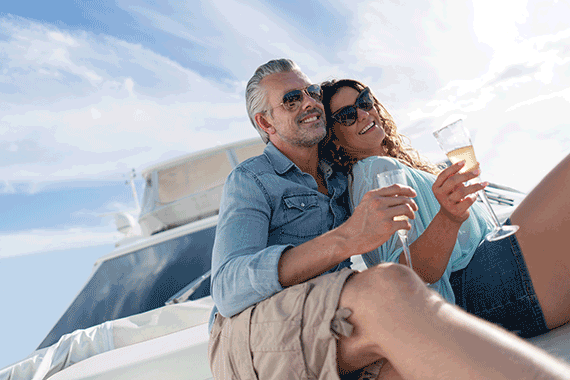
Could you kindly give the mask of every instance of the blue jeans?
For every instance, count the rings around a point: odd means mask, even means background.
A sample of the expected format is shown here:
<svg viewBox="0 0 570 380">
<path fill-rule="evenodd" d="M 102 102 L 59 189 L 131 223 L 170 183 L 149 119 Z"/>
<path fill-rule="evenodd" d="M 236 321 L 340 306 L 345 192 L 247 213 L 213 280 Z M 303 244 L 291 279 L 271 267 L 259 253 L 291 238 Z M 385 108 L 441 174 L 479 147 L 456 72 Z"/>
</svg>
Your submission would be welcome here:
<svg viewBox="0 0 570 380">
<path fill-rule="evenodd" d="M 523 255 L 515 235 L 493 242 L 484 240 L 476 250 L 472 259 L 466 268 L 452 273 L 450 280 L 456 299 L 456 304 L 468 312 L 496 324 L 521 336 L 527 338 L 539 335 L 548 331 L 543 313 L 535 292 Z M 511 224 L 509 220 L 504 224 Z"/>
</svg>

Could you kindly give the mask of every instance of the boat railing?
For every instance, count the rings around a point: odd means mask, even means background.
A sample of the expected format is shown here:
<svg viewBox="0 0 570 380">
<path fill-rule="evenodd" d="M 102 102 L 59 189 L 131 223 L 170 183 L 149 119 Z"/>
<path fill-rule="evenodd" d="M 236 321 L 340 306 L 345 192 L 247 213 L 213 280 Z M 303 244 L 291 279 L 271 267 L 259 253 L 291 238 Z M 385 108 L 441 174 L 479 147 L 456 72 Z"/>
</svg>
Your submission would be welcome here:
<svg viewBox="0 0 570 380">
<path fill-rule="evenodd" d="M 208 271 L 198 278 L 193 281 L 178 292 L 165 302 L 165 305 L 170 305 L 178 303 L 186 302 L 200 287 L 200 285 L 210 278 L 211 274 L 211 270 Z"/>
</svg>

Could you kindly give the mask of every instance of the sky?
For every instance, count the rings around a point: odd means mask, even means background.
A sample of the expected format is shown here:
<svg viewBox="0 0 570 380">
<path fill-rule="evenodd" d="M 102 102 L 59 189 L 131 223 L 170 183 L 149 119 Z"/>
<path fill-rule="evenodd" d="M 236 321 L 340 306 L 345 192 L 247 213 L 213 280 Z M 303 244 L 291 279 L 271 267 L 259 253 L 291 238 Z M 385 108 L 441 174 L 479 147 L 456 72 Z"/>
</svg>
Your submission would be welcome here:
<svg viewBox="0 0 570 380">
<path fill-rule="evenodd" d="M 11 312 L 0 315 L 0 343 L 0 363 L 1 368 L 28 355 L 40 343 L 85 282 L 96 258 L 110 251 L 120 236 L 109 213 L 136 208 L 132 193 L 125 182 L 131 169 L 136 169 L 138 197 L 142 195 L 141 171 L 152 165 L 188 153 L 257 136 L 245 113 L 244 86 L 257 67 L 273 58 L 292 58 L 314 82 L 335 78 L 355 78 L 366 83 L 393 115 L 400 130 L 424 156 L 435 162 L 444 158 L 431 132 L 460 116 L 470 131 L 484 179 L 528 192 L 570 149 L 570 123 L 567 116 L 570 97 L 570 5 L 565 1 L 506 0 L 501 2 L 486 0 L 453 2 L 437 0 L 399 1 L 269 1 L 241 0 L 143 1 L 139 0 L 47 1 L 4 1 L 0 6 L 0 303 Z"/>
</svg>

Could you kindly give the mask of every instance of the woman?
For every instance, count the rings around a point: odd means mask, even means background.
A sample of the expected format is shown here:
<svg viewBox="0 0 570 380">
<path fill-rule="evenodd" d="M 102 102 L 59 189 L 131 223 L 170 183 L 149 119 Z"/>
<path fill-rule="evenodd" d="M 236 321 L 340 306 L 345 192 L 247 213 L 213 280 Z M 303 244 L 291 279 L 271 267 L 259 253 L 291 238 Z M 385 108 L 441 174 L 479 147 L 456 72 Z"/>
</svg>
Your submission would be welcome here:
<svg viewBox="0 0 570 380">
<path fill-rule="evenodd" d="M 566 237 L 570 231 L 570 157 L 566 157 L 519 205 L 508 222 L 521 226 L 516 235 L 494 242 L 483 239 L 492 226 L 485 210 L 475 202 L 477 191 L 484 188 L 488 183 L 465 184 L 469 180 L 479 176 L 479 171 L 458 174 L 464 163 L 457 163 L 440 172 L 417 154 L 412 148 L 404 144 L 389 113 L 362 83 L 352 80 L 340 80 L 323 83 L 323 103 L 327 117 L 328 133 L 320 147 L 321 156 L 335 165 L 337 169 L 351 174 L 351 207 L 357 205 L 365 192 L 376 186 L 374 182 L 377 173 L 398 168 L 405 169 L 410 186 L 419 194 L 415 199 L 419 207 L 409 239 L 413 267 L 417 274 L 448 300 L 455 303 L 471 313 L 498 324 L 525 337 L 536 336 L 570 321 L 570 257 L 567 253 Z M 388 242 L 374 251 L 362 256 L 368 266 L 385 261 L 405 262 L 397 236 L 393 236 Z"/>
</svg>

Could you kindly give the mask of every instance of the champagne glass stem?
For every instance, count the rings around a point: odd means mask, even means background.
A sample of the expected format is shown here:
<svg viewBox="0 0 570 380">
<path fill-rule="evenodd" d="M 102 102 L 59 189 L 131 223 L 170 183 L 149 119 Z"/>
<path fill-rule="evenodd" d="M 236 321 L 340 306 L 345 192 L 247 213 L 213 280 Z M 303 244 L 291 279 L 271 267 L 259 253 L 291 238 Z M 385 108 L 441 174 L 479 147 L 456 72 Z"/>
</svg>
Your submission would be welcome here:
<svg viewBox="0 0 570 380">
<path fill-rule="evenodd" d="M 492 218 L 492 222 L 495 228 L 484 237 L 489 241 L 494 241 L 502 239 L 513 234 L 517 232 L 519 228 L 517 225 L 501 226 L 497 217 L 494 211 L 489 202 L 484 190 L 479 190 L 478 194 L 485 205 L 490 214 Z"/>
<path fill-rule="evenodd" d="M 408 245 L 407 238 L 407 234 L 399 234 L 399 237 L 402 243 L 405 256 L 407 263 L 407 265 L 411 268 L 409 269 L 413 269 L 412 266 L 411 256 Z"/>
<path fill-rule="evenodd" d="M 477 193 L 486 207 L 492 218 L 493 223 L 497 228 L 500 227 L 500 223 L 488 199 L 484 190 L 479 190 Z"/>
</svg>

